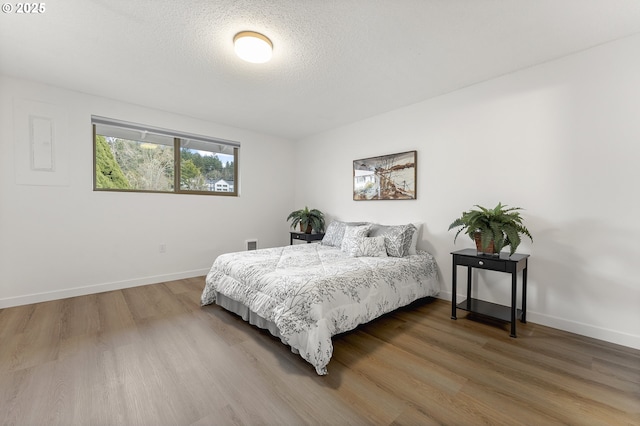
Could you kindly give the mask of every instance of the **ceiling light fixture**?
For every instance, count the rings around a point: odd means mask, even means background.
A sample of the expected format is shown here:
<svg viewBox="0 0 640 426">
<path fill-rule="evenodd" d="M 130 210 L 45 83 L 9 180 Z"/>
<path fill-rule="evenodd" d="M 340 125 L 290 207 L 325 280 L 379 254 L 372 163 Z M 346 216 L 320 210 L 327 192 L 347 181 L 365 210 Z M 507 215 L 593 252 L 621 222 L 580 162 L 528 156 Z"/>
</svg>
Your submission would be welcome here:
<svg viewBox="0 0 640 426">
<path fill-rule="evenodd" d="M 263 63 L 267 62 L 271 59 L 273 46 L 271 40 L 265 36 L 259 33 L 250 31 L 244 31 L 234 35 L 234 45 L 235 53 L 242 59 L 248 62 L 255 63 Z"/>
</svg>

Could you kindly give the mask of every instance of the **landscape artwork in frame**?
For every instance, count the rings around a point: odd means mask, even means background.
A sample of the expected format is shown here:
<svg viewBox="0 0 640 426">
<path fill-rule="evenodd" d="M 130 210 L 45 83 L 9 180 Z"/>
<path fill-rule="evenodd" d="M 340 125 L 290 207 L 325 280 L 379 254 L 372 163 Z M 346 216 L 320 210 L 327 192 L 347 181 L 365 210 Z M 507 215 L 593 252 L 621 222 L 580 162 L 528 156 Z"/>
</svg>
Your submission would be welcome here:
<svg viewBox="0 0 640 426">
<path fill-rule="evenodd" d="M 417 151 L 399 153 L 357 160 L 353 161 L 353 200 L 409 200 L 416 199 L 416 181 Z"/>
</svg>

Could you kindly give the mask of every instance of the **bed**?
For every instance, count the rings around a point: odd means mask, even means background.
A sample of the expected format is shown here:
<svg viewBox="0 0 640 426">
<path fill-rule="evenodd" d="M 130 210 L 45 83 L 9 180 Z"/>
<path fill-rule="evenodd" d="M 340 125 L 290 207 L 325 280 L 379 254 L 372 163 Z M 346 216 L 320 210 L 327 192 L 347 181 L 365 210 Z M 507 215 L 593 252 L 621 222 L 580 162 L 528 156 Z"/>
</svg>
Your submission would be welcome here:
<svg viewBox="0 0 640 426">
<path fill-rule="evenodd" d="M 215 303 L 239 315 L 246 321 L 270 332 L 315 367 L 317 374 L 324 375 L 333 352 L 332 336 L 351 330 L 384 314 L 423 298 L 437 295 L 439 288 L 436 265 L 432 256 L 425 251 L 409 250 L 402 256 L 387 256 L 390 241 L 379 235 L 370 237 L 371 228 L 359 226 L 345 226 L 344 240 L 330 242 L 331 225 L 322 243 L 295 245 L 224 254 L 217 257 L 208 273 L 201 299 L 202 306 Z M 358 253 L 344 244 L 352 235 L 351 228 L 360 228 L 359 241 L 368 243 L 370 247 L 377 243 L 377 252 L 365 249 Z"/>
</svg>

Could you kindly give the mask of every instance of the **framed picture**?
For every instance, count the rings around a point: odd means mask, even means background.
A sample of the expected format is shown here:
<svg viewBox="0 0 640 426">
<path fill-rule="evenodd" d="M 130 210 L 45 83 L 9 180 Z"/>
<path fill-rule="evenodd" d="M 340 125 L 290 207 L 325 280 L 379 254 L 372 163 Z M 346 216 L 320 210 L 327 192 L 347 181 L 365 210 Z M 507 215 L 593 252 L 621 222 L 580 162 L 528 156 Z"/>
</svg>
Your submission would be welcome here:
<svg viewBox="0 0 640 426">
<path fill-rule="evenodd" d="M 353 200 L 399 200 L 416 199 L 416 181 L 417 151 L 399 153 L 357 160 L 353 161 Z"/>
</svg>

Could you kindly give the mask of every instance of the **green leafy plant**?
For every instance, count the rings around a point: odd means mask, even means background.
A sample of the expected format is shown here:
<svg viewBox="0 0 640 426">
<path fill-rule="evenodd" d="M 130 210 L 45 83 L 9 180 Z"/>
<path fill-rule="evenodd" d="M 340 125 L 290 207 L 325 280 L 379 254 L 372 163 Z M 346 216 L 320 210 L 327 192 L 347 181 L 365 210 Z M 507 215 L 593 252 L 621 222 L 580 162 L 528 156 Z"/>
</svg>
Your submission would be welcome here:
<svg viewBox="0 0 640 426">
<path fill-rule="evenodd" d="M 509 246 L 511 255 L 515 253 L 517 248 L 521 242 L 521 235 L 526 235 L 532 242 L 533 240 L 529 231 L 522 223 L 522 218 L 519 212 L 523 208 L 515 207 L 509 207 L 500 203 L 493 209 L 488 209 L 478 205 L 474 205 L 479 209 L 473 209 L 464 213 L 449 226 L 449 230 L 459 227 L 454 239 L 454 243 L 461 232 L 465 232 L 473 241 L 479 241 L 483 252 L 487 251 L 493 242 L 494 253 L 499 253 L 504 247 Z"/>
<path fill-rule="evenodd" d="M 291 228 L 294 228 L 299 225 L 301 232 L 310 233 L 312 229 L 318 232 L 323 232 L 325 227 L 325 221 L 324 214 L 320 211 L 316 209 L 310 209 L 305 206 L 305 208 L 291 212 L 287 218 L 287 221 L 291 221 Z"/>
</svg>

